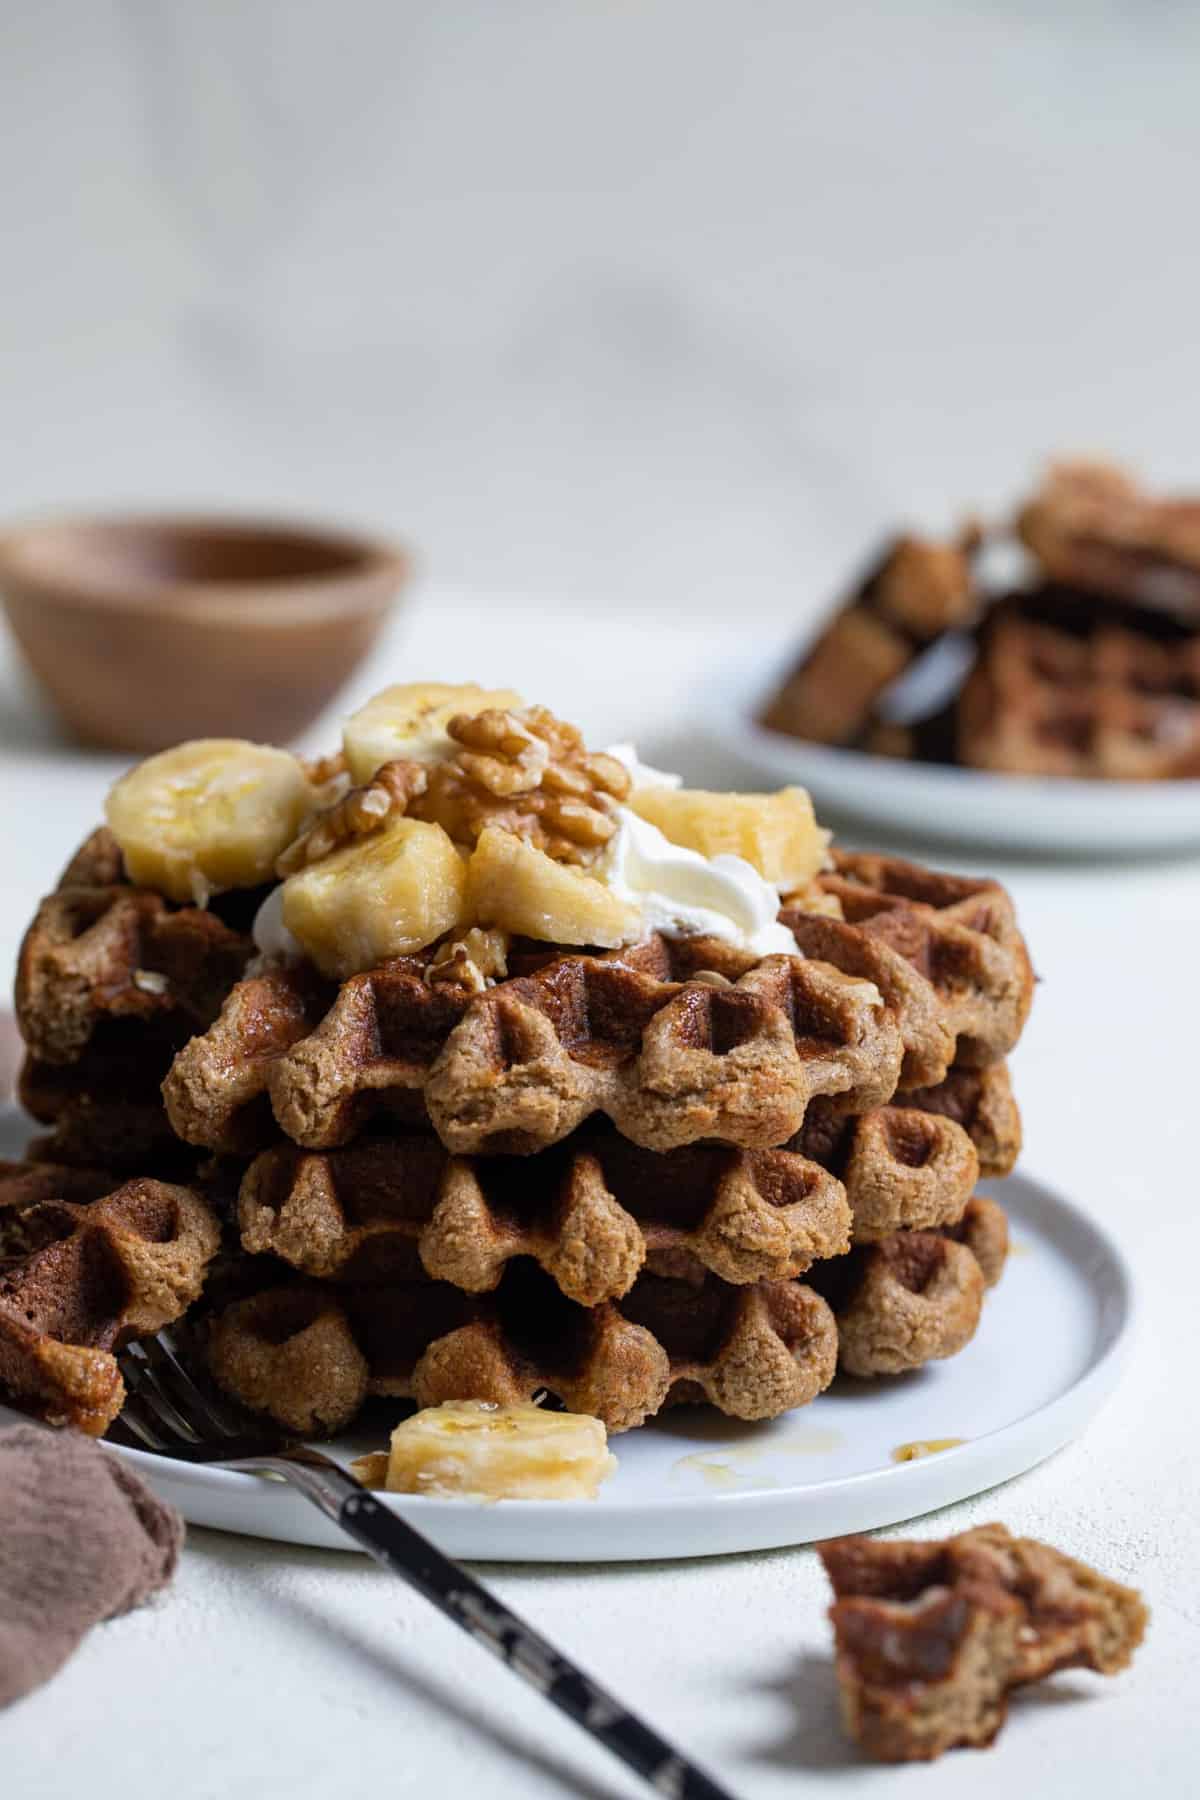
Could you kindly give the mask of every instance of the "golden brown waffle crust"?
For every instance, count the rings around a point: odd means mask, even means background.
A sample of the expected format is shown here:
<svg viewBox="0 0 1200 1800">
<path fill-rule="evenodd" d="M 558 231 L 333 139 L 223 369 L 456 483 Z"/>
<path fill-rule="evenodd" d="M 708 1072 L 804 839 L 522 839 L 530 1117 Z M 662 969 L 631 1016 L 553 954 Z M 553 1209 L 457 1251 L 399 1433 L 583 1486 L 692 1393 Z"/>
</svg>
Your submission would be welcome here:
<svg viewBox="0 0 1200 1800">
<path fill-rule="evenodd" d="M 1001 1277 L 1007 1254 L 1007 1224 L 1002 1208 L 991 1199 L 975 1195 L 956 1224 L 937 1231 L 901 1231 L 852 1251 L 841 1265 L 833 1264 L 813 1272 L 819 1288 L 829 1296 L 838 1323 L 840 1368 L 860 1378 L 899 1374 L 959 1354 L 978 1329 L 986 1289 Z"/>
<path fill-rule="evenodd" d="M 826 1303 L 800 1282 L 762 1283 L 734 1290 L 699 1272 L 693 1281 L 644 1273 L 625 1299 L 584 1310 L 558 1298 L 554 1321 L 532 1336 L 511 1326 L 526 1310 L 506 1308 L 505 1296 L 466 1296 L 442 1284 L 410 1284 L 393 1289 L 343 1289 L 302 1282 L 266 1290 L 234 1304 L 217 1319 L 209 1339 L 209 1360 L 216 1379 L 237 1397 L 295 1429 L 335 1431 L 349 1423 L 362 1403 L 364 1367 L 367 1391 L 412 1398 L 422 1406 L 463 1398 L 509 1403 L 548 1391 L 569 1408 L 601 1418 L 611 1433 L 633 1428 L 671 1402 L 704 1399 L 739 1419 L 771 1418 L 808 1402 L 830 1382 L 836 1366 L 836 1328 Z M 424 1307 L 430 1329 L 404 1355 L 379 1355 L 378 1346 L 414 1307 Z M 698 1308 L 706 1319 L 703 1348 L 694 1333 Z"/>
<path fill-rule="evenodd" d="M 888 1100 L 899 1078 L 903 1050 L 895 1018 L 874 985 L 822 962 L 773 955 L 746 969 L 744 957 L 710 941 L 671 946 L 658 939 L 631 951 L 563 956 L 478 996 L 431 989 L 411 965 L 398 962 L 346 982 L 331 996 L 301 971 L 273 967 L 235 987 L 214 1027 L 179 1053 L 163 1087 L 173 1128 L 187 1141 L 237 1153 L 262 1144 L 266 1095 L 279 1130 L 308 1149 L 336 1148 L 382 1120 L 419 1123 L 426 1115 L 447 1147 L 460 1154 L 529 1154 L 562 1140 L 595 1114 L 605 1114 L 625 1137 L 647 1149 L 668 1150 L 709 1138 L 749 1149 L 777 1146 L 795 1134 L 814 1095 L 836 1096 L 850 1112 Z M 693 970 L 731 957 L 733 974 L 722 987 L 692 978 L 668 979 L 686 957 Z"/>
<path fill-rule="evenodd" d="M 961 762 L 982 769 L 1086 779 L 1158 780 L 1184 778 L 1200 773 L 1200 634 L 1172 641 L 1097 617 L 1083 633 L 1056 628 L 1053 623 L 1024 615 L 1018 606 L 999 606 L 989 619 L 974 669 L 965 684 L 959 702 L 958 751 Z M 1200 570 L 1195 577 L 1200 599 Z"/>
<path fill-rule="evenodd" d="M 875 1758 L 891 1762 L 929 1760 L 956 1745 L 987 1746 L 1004 1722 L 1009 1692 L 1063 1668 L 1080 1667 L 1111 1675 L 1127 1665 L 1144 1635 L 1148 1614 L 1139 1594 L 1042 1542 L 1014 1536 L 1001 1524 L 988 1524 L 941 1541 L 833 1539 L 818 1548 L 835 1596 L 829 1615 L 834 1627 L 842 1714 L 847 1733 Z"/>
<path fill-rule="evenodd" d="M 957 543 L 939 543 L 910 536 L 897 537 L 886 549 L 848 603 L 836 611 L 807 649 L 762 714 L 762 724 L 789 735 L 821 743 L 848 745 L 857 741 L 870 722 L 879 697 L 938 636 L 968 622 L 978 605 L 969 561 L 974 538 L 969 534 Z"/>
<path fill-rule="evenodd" d="M 926 1111 L 892 1104 L 851 1119 L 814 1108 L 805 1127 L 792 1145 L 838 1175 L 844 1183 L 852 1215 L 854 1243 L 874 1242 L 899 1230 L 936 1228 L 957 1223 L 974 1192 L 979 1173 L 979 1158 L 972 1140 L 959 1123 Z"/>
<path fill-rule="evenodd" d="M 103 1021 L 131 1021 L 174 1037 L 175 1044 L 211 1022 L 225 994 L 241 974 L 254 949 L 248 939 L 230 930 L 215 916 L 195 908 L 173 909 L 159 895 L 121 885 L 89 887 L 73 885 L 43 899 L 21 945 L 15 987 L 15 1008 L 22 1035 L 32 1054 L 51 1064 L 71 1063 L 81 1055 Z"/>
<path fill-rule="evenodd" d="M 219 1223 L 209 1205 L 191 1189 L 140 1179 L 87 1202 L 47 1198 L 22 1209 L 21 1230 L 32 1248 L 0 1270 L 0 1392 L 14 1404 L 56 1423 L 69 1423 L 93 1435 L 101 1435 L 122 1408 L 124 1390 L 113 1352 L 132 1337 L 152 1334 L 181 1316 L 197 1300 L 220 1239 Z M 6 1183 L 28 1186 L 42 1175 L 10 1170 Z"/>
<path fill-rule="evenodd" d="M 720 1146 L 693 1147 L 665 1154 L 647 1153 L 616 1138 L 593 1133 L 537 1160 L 452 1158 L 432 1135 L 366 1139 L 341 1151 L 314 1153 L 283 1145 L 255 1159 L 242 1182 L 238 1213 L 243 1245 L 249 1253 L 274 1253 L 309 1277 L 386 1283 L 414 1268 L 471 1293 L 492 1292 L 515 1257 L 531 1257 L 568 1297 L 587 1307 L 625 1295 L 650 1256 L 681 1255 L 734 1285 L 797 1277 L 815 1261 L 849 1248 L 851 1215 L 844 1187 L 826 1169 L 785 1149 L 751 1152 Z"/>
<path fill-rule="evenodd" d="M 932 1088 L 899 1094 L 895 1104 L 928 1112 L 951 1119 L 965 1130 L 976 1149 L 981 1176 L 995 1179 L 1009 1174 L 1015 1165 L 1022 1145 L 1022 1125 L 1006 1063 L 995 1063 L 985 1069 L 953 1068 L 943 1082 Z"/>
<path fill-rule="evenodd" d="M 163 1088 L 175 1132 L 188 1142 L 241 1155 L 267 1146 L 275 1128 L 310 1150 L 338 1147 L 382 1123 L 432 1124 L 449 1148 L 461 1154 L 528 1154 L 562 1140 L 597 1112 L 645 1149 L 666 1150 L 710 1137 L 751 1149 L 782 1143 L 799 1130 L 811 1100 L 831 1097 L 845 1112 L 866 1112 L 901 1090 L 935 1090 L 955 1068 L 989 1068 L 1016 1044 L 1032 999 L 1032 971 L 1008 895 L 997 883 L 949 877 L 896 859 L 838 854 L 819 886 L 847 915 L 843 921 L 788 906 L 783 913 L 803 957 L 754 960 L 708 939 L 670 946 L 662 940 L 600 956 L 559 955 L 479 996 L 428 986 L 417 963 L 400 960 L 334 987 L 301 968 L 269 967 L 235 987 L 216 1023 L 177 1055 Z M 710 967 L 723 984 L 695 978 Z"/>
<path fill-rule="evenodd" d="M 932 985 L 955 1048 L 935 1081 L 943 1078 L 951 1061 L 962 1067 L 985 1068 L 1007 1056 L 1018 1041 L 1032 1004 L 1033 970 L 1009 894 L 998 882 L 949 875 L 892 856 L 834 851 L 832 871 L 818 879 L 823 890 L 839 899 L 845 919 L 879 943 L 889 945 Z M 900 1086 L 920 1089 L 931 1083 L 905 1075 Z"/>
</svg>

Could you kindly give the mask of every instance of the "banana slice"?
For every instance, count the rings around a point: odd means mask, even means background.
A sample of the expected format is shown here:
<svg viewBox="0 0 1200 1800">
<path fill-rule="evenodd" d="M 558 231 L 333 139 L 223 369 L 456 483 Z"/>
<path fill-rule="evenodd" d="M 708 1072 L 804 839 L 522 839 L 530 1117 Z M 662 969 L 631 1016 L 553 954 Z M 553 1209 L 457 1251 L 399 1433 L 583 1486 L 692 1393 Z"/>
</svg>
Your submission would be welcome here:
<svg viewBox="0 0 1200 1800">
<path fill-rule="evenodd" d="M 376 695 L 346 721 L 342 735 L 347 764 L 356 783 L 367 782 L 383 763 L 400 757 L 428 763 L 447 760 L 455 747 L 445 728 L 457 713 L 476 714 L 490 708 L 518 708 L 524 705 L 522 698 L 511 690 L 486 690 L 475 684 L 412 683 L 393 686 Z"/>
<path fill-rule="evenodd" d="M 275 859 L 296 834 L 313 805 L 313 794 L 299 761 L 285 751 L 237 739 L 192 740 L 145 760 L 114 785 L 106 800 L 107 821 L 120 846 L 131 881 L 158 890 L 176 902 L 202 900 L 209 892 L 257 885 L 272 878 Z"/>
<path fill-rule="evenodd" d="M 442 827 L 402 816 L 379 830 L 345 845 L 287 880 L 282 889 L 282 921 L 324 973 L 342 980 L 393 957 L 412 954 L 464 921 L 465 861 Z"/>
<path fill-rule="evenodd" d="M 620 897 L 594 877 L 555 861 L 513 834 L 493 826 L 482 831 L 468 864 L 468 911 L 474 921 L 549 943 L 613 947 L 636 941 L 642 934 L 640 909 Z"/>
<path fill-rule="evenodd" d="M 789 787 L 772 794 L 724 793 L 650 786 L 635 791 L 628 804 L 641 817 L 655 826 L 673 843 L 710 858 L 720 854 L 735 854 L 751 864 L 767 881 L 782 888 L 797 888 L 810 881 L 822 866 L 830 835 L 817 825 L 809 795 L 803 788 Z"/>
<path fill-rule="evenodd" d="M 388 1491 L 439 1495 L 466 1494 L 494 1499 L 512 1498 L 539 1499 L 593 1498 L 600 1484 L 616 1466 L 616 1459 L 608 1450 L 604 1423 L 590 1415 L 550 1412 L 531 1404 L 500 1405 L 467 1399 L 424 1409 L 395 1428 L 387 1457 L 372 1458 L 369 1473 L 379 1478 L 379 1463 L 387 1463 L 382 1484 Z"/>
</svg>

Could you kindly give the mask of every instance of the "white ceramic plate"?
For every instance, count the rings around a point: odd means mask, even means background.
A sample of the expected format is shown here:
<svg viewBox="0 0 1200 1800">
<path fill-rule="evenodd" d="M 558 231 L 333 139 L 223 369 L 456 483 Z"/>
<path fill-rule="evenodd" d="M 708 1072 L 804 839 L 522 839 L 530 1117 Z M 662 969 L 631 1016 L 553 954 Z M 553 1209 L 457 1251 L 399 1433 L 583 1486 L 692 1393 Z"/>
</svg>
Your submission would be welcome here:
<svg viewBox="0 0 1200 1800">
<path fill-rule="evenodd" d="M 1009 1211 L 1014 1247 L 1004 1279 L 988 1299 L 977 1339 L 958 1357 L 902 1378 L 871 1383 L 840 1381 L 808 1407 L 767 1425 L 740 1425 L 707 1409 L 679 1408 L 639 1430 L 612 1440 L 620 1465 L 594 1502 L 477 1502 L 390 1496 L 393 1507 L 453 1555 L 467 1559 L 570 1563 L 689 1557 L 772 1548 L 892 1524 L 974 1494 L 1030 1468 L 1076 1435 L 1114 1389 L 1128 1348 L 1133 1308 L 1131 1275 L 1119 1248 L 1083 1213 L 1030 1176 L 1016 1176 L 988 1187 Z M 276 1481 L 213 1467 L 189 1467 L 146 1453 L 117 1450 L 192 1523 L 301 1544 L 354 1548 L 317 1510 Z M 902 1444 L 961 1437 L 962 1445 L 904 1464 L 893 1455 Z M 379 1439 L 346 1438 L 330 1447 L 339 1458 L 382 1447 Z"/>
<path fill-rule="evenodd" d="M 921 838 L 1053 854 L 1112 856 L 1138 851 L 1157 853 L 1200 847 L 1200 780 L 1149 782 L 1100 782 L 1018 776 L 903 762 L 860 752 L 809 744 L 757 724 L 756 714 L 784 671 L 761 662 L 725 673 L 707 691 L 702 716 L 706 734 L 763 779 L 804 785 L 819 808 Z"/>
</svg>

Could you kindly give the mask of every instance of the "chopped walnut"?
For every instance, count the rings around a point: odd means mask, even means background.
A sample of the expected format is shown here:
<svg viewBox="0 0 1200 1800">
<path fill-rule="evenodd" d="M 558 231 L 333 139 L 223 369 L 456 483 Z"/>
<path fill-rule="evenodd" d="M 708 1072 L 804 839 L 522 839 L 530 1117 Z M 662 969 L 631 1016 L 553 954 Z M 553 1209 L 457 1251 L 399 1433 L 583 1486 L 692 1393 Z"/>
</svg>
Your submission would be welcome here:
<svg viewBox="0 0 1200 1800">
<path fill-rule="evenodd" d="M 317 758 L 301 759 L 306 778 L 314 792 L 318 806 L 323 809 L 331 807 L 347 796 L 353 784 L 352 778 L 343 752 L 340 751 Z"/>
<path fill-rule="evenodd" d="M 348 773 L 344 751 L 338 751 L 321 757 L 302 759 L 302 766 L 306 778 L 313 787 L 320 788 Z"/>
<path fill-rule="evenodd" d="M 283 879 L 325 857 L 353 837 L 360 837 L 379 828 L 388 818 L 402 816 L 427 789 L 429 770 L 415 762 L 399 759 L 383 764 L 368 784 L 352 789 L 332 806 L 320 811 L 276 861 L 276 873 Z"/>
<path fill-rule="evenodd" d="M 412 808 L 414 815 L 440 823 L 458 843 L 474 843 L 485 826 L 492 825 L 511 831 L 558 861 L 583 865 L 591 862 L 616 831 L 616 809 L 630 794 L 629 772 L 616 758 L 588 751 L 579 731 L 539 706 L 518 710 L 490 709 L 476 715 L 457 715 L 447 728 L 457 748 L 451 759 L 430 770 L 428 790 Z"/>
<path fill-rule="evenodd" d="M 469 993 L 480 993 L 507 974 L 508 934 L 500 930 L 472 927 L 459 939 L 443 943 L 437 950 L 426 972 L 426 981 L 432 985 L 445 983 L 459 986 Z"/>
</svg>

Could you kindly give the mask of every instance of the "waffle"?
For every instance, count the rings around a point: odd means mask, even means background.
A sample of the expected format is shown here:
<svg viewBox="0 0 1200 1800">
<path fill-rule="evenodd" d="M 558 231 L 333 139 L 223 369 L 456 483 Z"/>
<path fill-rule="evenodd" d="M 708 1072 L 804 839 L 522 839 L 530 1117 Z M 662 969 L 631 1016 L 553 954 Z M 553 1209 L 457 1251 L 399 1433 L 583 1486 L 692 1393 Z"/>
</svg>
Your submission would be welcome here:
<svg viewBox="0 0 1200 1800">
<path fill-rule="evenodd" d="M 804 956 L 832 964 L 846 974 L 873 982 L 895 1015 L 903 1047 L 900 1081 L 901 1087 L 923 1087 L 941 1082 L 954 1059 L 955 1039 L 942 998 L 932 982 L 903 951 L 841 917 L 841 898 L 827 886 L 830 877 L 819 877 L 802 896 L 784 903 L 779 916 Z M 827 914 L 814 911 L 814 900 L 825 900 L 837 913 Z"/>
<path fill-rule="evenodd" d="M 305 1434 L 344 1428 L 370 1393 L 413 1398 L 422 1406 L 465 1397 L 507 1403 L 549 1393 L 571 1410 L 594 1414 L 613 1432 L 633 1428 L 668 1404 L 706 1400 L 730 1416 L 763 1420 L 805 1404 L 831 1381 L 836 1359 L 836 1332 L 827 1305 L 797 1281 L 732 1288 L 709 1275 L 689 1281 L 644 1272 L 624 1299 L 585 1310 L 564 1298 L 542 1272 L 519 1264 L 508 1271 L 495 1294 L 478 1298 L 441 1282 L 335 1289 L 305 1282 L 274 1288 L 233 1305 L 216 1320 L 209 1339 L 209 1363 L 218 1382 L 242 1402 Z"/>
<path fill-rule="evenodd" d="M 52 1129 L 39 1146 L 39 1158 L 79 1166 L 102 1166 L 126 1175 L 183 1173 L 197 1160 L 195 1151 L 178 1141 L 171 1129 L 158 1087 L 171 1053 L 156 1054 L 152 1038 L 141 1051 L 135 1036 L 120 1043 L 98 1033 L 79 1060 L 70 1065 L 56 1065 L 27 1055 L 18 1078 L 18 1099 L 33 1119 Z"/>
<path fill-rule="evenodd" d="M 37 1162 L 0 1160 L 0 1267 L 17 1257 L 25 1255 L 43 1239 L 45 1231 L 38 1229 L 33 1213 L 45 1202 L 55 1200 L 89 1203 L 111 1192 L 115 1184 L 113 1177 L 106 1171 Z"/>
<path fill-rule="evenodd" d="M 1033 973 L 1009 895 L 997 882 L 952 876 L 892 857 L 834 851 L 831 871 L 817 878 L 821 889 L 839 900 L 846 922 L 902 955 L 933 987 L 955 1046 L 954 1060 L 963 1067 L 984 1067 L 1003 1058 L 1017 1043 L 1032 1001 Z M 820 940 L 808 924 L 801 945 Z M 905 1079 L 902 1086 L 916 1088 L 927 1085 L 922 1079 Z M 795 932 L 802 926 L 788 914 L 788 923 Z M 817 927 L 829 927 L 836 922 L 816 919 Z"/>
<path fill-rule="evenodd" d="M 1069 587 L 1122 598 L 1142 608 L 1161 611 L 1200 625 L 1200 500 L 1185 498 L 1159 499 L 1148 494 L 1120 469 L 1102 463 L 1066 462 L 1052 467 L 1041 488 L 1024 505 L 1017 518 L 1017 532 L 1051 580 Z"/>
<path fill-rule="evenodd" d="M 104 1021 L 132 1021 L 151 1030 L 159 1040 L 176 1048 L 210 1023 L 254 950 L 249 939 L 225 925 L 214 913 L 193 908 L 175 909 L 156 894 L 119 884 L 63 887 L 42 901 L 21 945 L 15 989 L 16 1014 L 23 1038 L 33 1054 L 49 1063 L 66 1064 L 78 1059 Z M 67 869 L 86 871 L 102 853 L 85 848 Z"/>
<path fill-rule="evenodd" d="M 987 623 L 976 663 L 959 702 L 958 750 L 961 762 L 983 769 L 1084 779 L 1145 780 L 1200 777 L 1200 633 L 1171 637 L 1093 612 L 1084 616 L 1050 605 L 1044 596 L 1034 610 L 1029 603 L 998 607 Z"/>
<path fill-rule="evenodd" d="M 970 1201 L 957 1225 L 938 1231 L 904 1231 L 852 1250 L 847 1256 L 816 1265 L 808 1279 L 830 1303 L 838 1323 L 840 1368 L 858 1377 L 898 1374 L 956 1354 L 971 1340 L 978 1326 L 985 1290 L 1000 1278 L 1007 1253 L 1007 1225 L 1003 1211 L 995 1202 L 978 1195 Z"/>
<path fill-rule="evenodd" d="M 451 1157 L 430 1134 L 362 1140 L 343 1150 L 312 1154 L 289 1145 L 266 1152 L 252 1164 L 242 1184 L 239 1213 L 243 1245 L 249 1252 L 273 1252 L 310 1277 L 383 1284 L 405 1278 L 416 1250 L 428 1276 L 476 1293 L 494 1290 L 514 1257 L 532 1257 L 566 1296 L 587 1307 L 625 1295 L 649 1257 L 683 1253 L 731 1284 L 795 1278 L 815 1260 L 849 1249 L 850 1212 L 842 1184 L 821 1167 L 790 1151 L 695 1146 L 656 1155 L 609 1134 L 583 1136 L 532 1159 Z"/>
<path fill-rule="evenodd" d="M 959 545 L 944 545 L 902 536 L 890 545 L 848 603 L 838 610 L 797 664 L 762 714 L 762 724 L 789 735 L 835 746 L 855 743 L 871 720 L 877 700 L 942 633 L 969 621 L 976 604 L 969 559 L 970 539 Z"/>
<path fill-rule="evenodd" d="M 884 1102 L 895 1089 L 903 1053 L 897 1025 L 874 986 L 821 962 L 771 956 L 720 986 L 693 978 L 723 947 L 658 939 L 631 951 L 565 955 L 476 996 L 424 982 L 413 961 L 396 961 L 347 981 L 331 994 L 305 972 L 274 967 L 237 985 L 214 1025 L 177 1055 L 163 1090 L 173 1127 L 187 1141 L 237 1153 L 264 1127 L 264 1093 L 284 1134 L 309 1149 L 337 1147 L 383 1117 L 407 1125 L 427 1116 L 447 1147 L 458 1153 L 527 1154 L 560 1141 L 595 1113 L 604 1113 L 624 1136 L 648 1149 L 669 1150 L 709 1137 L 751 1149 L 779 1144 L 794 1134 L 813 1095 L 835 1096 L 851 1112 Z"/>
<path fill-rule="evenodd" d="M 1126 1666 L 1145 1632 L 1148 1612 L 1136 1591 L 1105 1578 L 1086 1565 L 1036 1540 L 1013 1537 L 1004 1526 L 990 1523 L 942 1541 L 878 1541 L 851 1537 L 829 1541 L 818 1548 L 836 1598 L 829 1612 L 834 1627 L 842 1711 L 847 1732 L 882 1761 L 930 1760 L 955 1745 L 990 1745 L 1005 1719 L 1009 1691 L 1071 1666 L 1111 1674 Z"/>
<path fill-rule="evenodd" d="M 0 1272 L 0 1392 L 14 1404 L 56 1423 L 69 1423 L 95 1436 L 102 1433 L 120 1410 L 125 1394 L 113 1352 L 131 1337 L 153 1333 L 182 1314 L 199 1297 L 208 1263 L 218 1249 L 219 1225 L 209 1207 L 191 1190 L 139 1179 L 89 1203 L 54 1199 L 26 1209 L 21 1219 L 34 1247 Z"/>
<path fill-rule="evenodd" d="M 976 1148 L 981 1176 L 998 1179 L 1013 1170 L 1022 1145 L 1022 1126 L 1006 1063 L 999 1062 L 982 1069 L 956 1067 L 935 1087 L 902 1093 L 896 1097 L 896 1104 L 948 1118 L 963 1127 Z"/>
<path fill-rule="evenodd" d="M 852 1215 L 852 1236 L 855 1244 L 877 1241 L 903 1229 L 931 1229 L 958 1222 L 972 1196 L 979 1173 L 979 1157 L 967 1132 L 953 1119 L 895 1104 L 850 1119 L 816 1103 L 810 1109 L 804 1127 L 790 1147 L 829 1170 L 844 1183 Z"/>
</svg>

